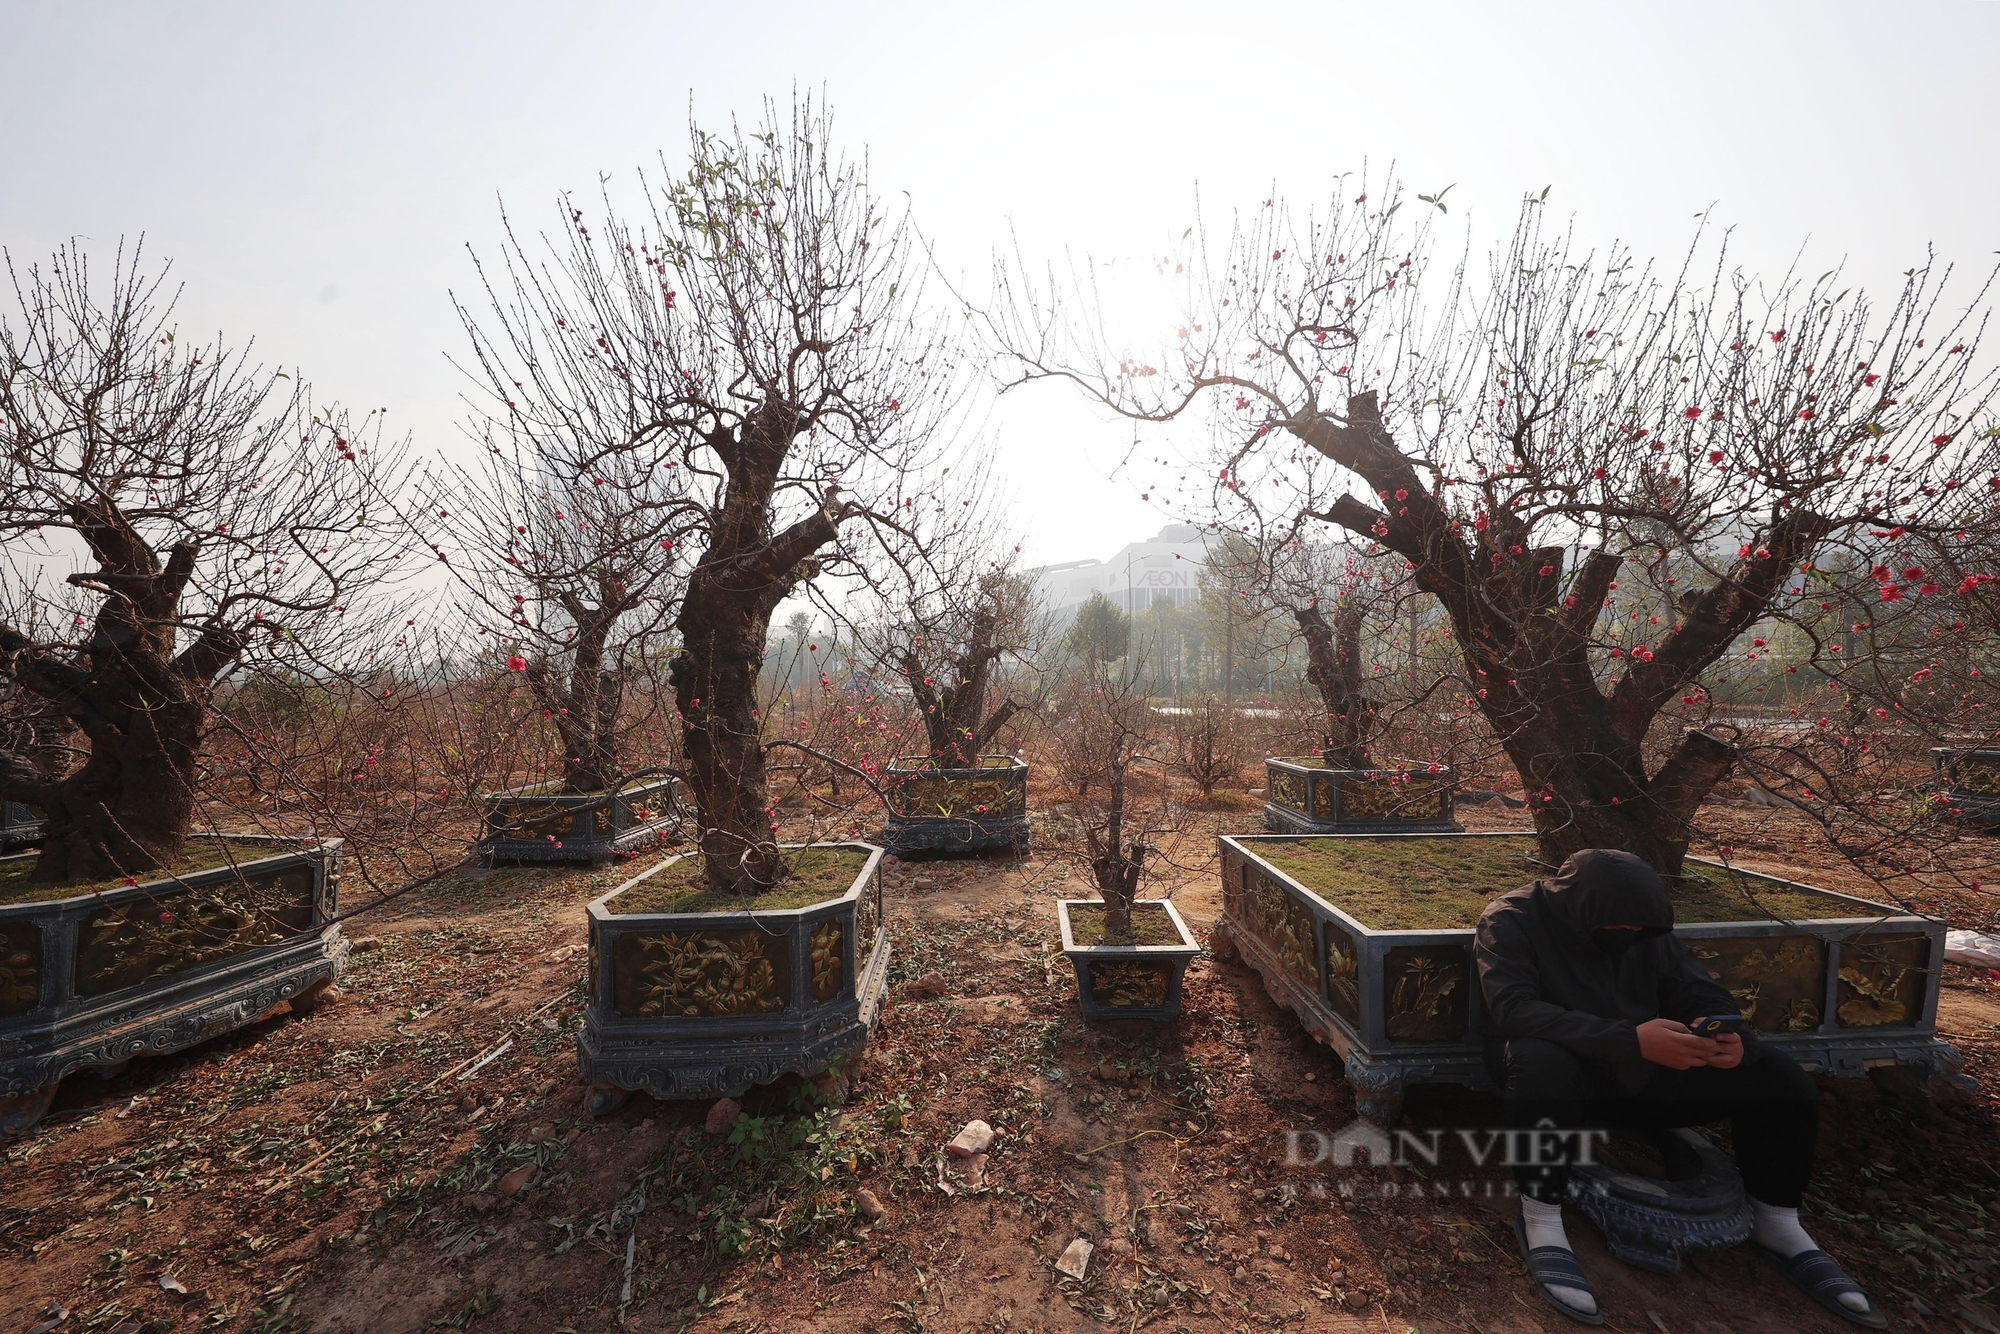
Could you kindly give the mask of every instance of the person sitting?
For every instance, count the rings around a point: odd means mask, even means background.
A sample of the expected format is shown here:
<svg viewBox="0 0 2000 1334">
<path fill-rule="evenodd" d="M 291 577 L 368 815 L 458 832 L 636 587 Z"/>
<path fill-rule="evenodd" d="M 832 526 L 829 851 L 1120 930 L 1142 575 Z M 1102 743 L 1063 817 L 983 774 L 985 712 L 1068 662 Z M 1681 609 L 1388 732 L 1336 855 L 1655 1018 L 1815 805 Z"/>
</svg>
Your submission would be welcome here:
<svg viewBox="0 0 2000 1334">
<path fill-rule="evenodd" d="M 1747 1031 L 1708 1037 L 1692 1032 L 1688 1022 L 1712 1016 L 1741 1016 L 1736 1003 L 1673 931 L 1672 903 L 1661 877 L 1640 858 L 1621 851 L 1589 849 L 1568 857 L 1557 874 L 1496 898 L 1484 910 L 1476 931 L 1475 956 L 1486 1013 L 1486 1063 L 1502 1092 L 1508 1129 L 1531 1132 L 1540 1152 L 1513 1160 L 1522 1203 L 1516 1231 L 1532 1277 L 1543 1295 L 1565 1314 L 1587 1325 L 1603 1323 L 1596 1298 L 1566 1238 L 1561 1211 L 1581 1130 L 1603 1128 L 1663 1129 L 1729 1121 L 1738 1165 L 1755 1215 L 1751 1242 L 1827 1310 L 1868 1328 L 1886 1328 L 1885 1316 L 1802 1228 L 1797 1212 L 1812 1169 L 1818 1118 L 1817 1087 L 1792 1059 Z"/>
</svg>

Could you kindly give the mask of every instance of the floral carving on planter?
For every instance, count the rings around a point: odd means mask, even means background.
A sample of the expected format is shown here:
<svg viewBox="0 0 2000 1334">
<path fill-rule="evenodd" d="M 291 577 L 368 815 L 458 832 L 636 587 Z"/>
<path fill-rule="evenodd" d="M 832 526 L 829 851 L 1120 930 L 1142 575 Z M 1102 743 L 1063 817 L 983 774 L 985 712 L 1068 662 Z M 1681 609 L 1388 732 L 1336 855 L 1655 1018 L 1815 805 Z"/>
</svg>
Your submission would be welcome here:
<svg viewBox="0 0 2000 1334">
<path fill-rule="evenodd" d="M 33 924 L 9 923 L 0 925 L 0 1015 L 24 1014 L 38 1003 L 41 993 L 40 963 L 42 948 L 41 929 Z"/>
<path fill-rule="evenodd" d="M 1391 1039 L 1410 1042 L 1446 1042 L 1460 1040 L 1466 1025 L 1467 999 L 1463 984 L 1468 972 L 1465 950 L 1459 947 L 1415 947 L 1392 948 L 1385 957 L 1384 972 L 1388 998 L 1384 1029 Z"/>
<path fill-rule="evenodd" d="M 839 921 L 827 920 L 813 930 L 810 942 L 810 962 L 814 1000 L 824 1002 L 838 995 L 843 985 L 843 931 Z"/>
<path fill-rule="evenodd" d="M 1245 918 L 1252 931 L 1270 944 L 1283 967 L 1302 983 L 1317 990 L 1319 983 L 1316 966 L 1313 922 L 1310 914 L 1269 878 L 1246 867 L 1243 872 Z"/>
<path fill-rule="evenodd" d="M 1921 1006 L 1926 980 L 1924 968 L 1928 943 L 1924 936 L 1869 937 L 1846 947 L 1839 972 L 1837 1017 L 1842 1026 L 1860 1028 L 1907 1023 Z"/>
<path fill-rule="evenodd" d="M 677 1016 L 690 1018 L 778 1013 L 786 1008 L 790 999 L 789 976 L 779 965 L 784 961 L 787 938 L 754 930 L 630 933 L 620 936 L 613 956 L 618 985 L 618 1013 L 632 1017 Z"/>
<path fill-rule="evenodd" d="M 1447 800 L 1451 790 L 1450 783 L 1424 779 L 1397 780 L 1388 778 L 1348 779 L 1340 784 L 1340 805 L 1343 818 L 1381 820 L 1434 821 L 1450 818 Z"/>
<path fill-rule="evenodd" d="M 1154 1007 L 1166 1004 L 1170 983 L 1167 969 L 1161 965 L 1146 963 L 1092 962 L 1088 965 L 1095 999 L 1101 1004 L 1113 1008 Z"/>
<path fill-rule="evenodd" d="M 274 874 L 204 886 L 165 900 L 139 899 L 98 913 L 85 922 L 77 947 L 74 989 L 78 996 L 99 996 L 223 960 L 282 941 L 307 927 L 312 920 L 315 873 L 311 867 L 295 866 Z"/>
<path fill-rule="evenodd" d="M 1327 930 L 1326 971 L 1329 997 L 1335 1011 L 1351 1022 L 1358 1022 L 1361 1002 L 1358 958 L 1352 938 L 1337 926 L 1330 924 Z"/>
<path fill-rule="evenodd" d="M 1819 1027 L 1825 987 L 1825 944 L 1816 936 L 1787 936 L 1778 938 L 1718 939 L 1689 942 L 1691 949 L 1713 976 L 1738 1002 L 1745 1019 L 1761 1033 L 1809 1032 Z"/>
</svg>

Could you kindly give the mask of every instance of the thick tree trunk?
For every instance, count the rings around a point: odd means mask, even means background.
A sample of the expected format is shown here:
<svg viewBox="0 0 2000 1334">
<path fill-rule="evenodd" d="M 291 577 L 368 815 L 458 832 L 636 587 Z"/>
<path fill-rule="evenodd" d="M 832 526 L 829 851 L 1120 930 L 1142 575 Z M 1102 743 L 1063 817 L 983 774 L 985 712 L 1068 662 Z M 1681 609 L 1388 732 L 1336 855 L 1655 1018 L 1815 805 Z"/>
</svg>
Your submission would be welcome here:
<svg viewBox="0 0 2000 1334">
<path fill-rule="evenodd" d="M 1364 612 L 1358 604 L 1343 605 L 1331 626 L 1317 606 L 1296 608 L 1293 615 L 1305 639 L 1308 657 L 1307 680 L 1318 689 L 1324 705 L 1326 720 L 1323 755 L 1330 768 L 1365 769 L 1373 767 L 1367 744 L 1372 703 L 1363 695 L 1360 643 Z"/>
<path fill-rule="evenodd" d="M 668 671 L 682 719 L 685 766 L 700 825 L 698 843 L 711 890 L 749 896 L 780 883 L 787 873 L 769 803 L 756 687 L 773 612 L 800 577 L 810 577 L 813 554 L 837 536 L 837 508 L 831 496 L 819 511 L 776 534 L 770 532 L 771 509 L 779 471 L 800 418 L 782 405 L 769 405 L 738 432 L 718 431 L 707 440 L 727 470 L 728 481 L 703 554 L 692 573 L 677 621 L 683 645 Z"/>
<path fill-rule="evenodd" d="M 948 661 L 946 669 L 952 679 L 941 686 L 927 676 L 916 654 L 904 653 L 903 668 L 925 727 L 929 761 L 941 768 L 975 768 L 984 749 L 1020 708 L 1013 700 L 1004 701 L 982 721 L 991 668 L 1001 651 L 992 644 L 991 620 L 977 619 L 967 651 Z"/>
<path fill-rule="evenodd" d="M 49 787 L 40 803 L 49 821 L 34 878 L 47 884 L 144 875 L 173 865 L 189 836 L 193 815 L 197 758 L 207 692 L 148 707 L 140 702 L 146 693 L 125 682 L 105 682 L 97 694 L 101 700 L 125 696 L 125 705 L 116 712 L 123 726 L 94 738 L 89 757 L 77 771 Z"/>
<path fill-rule="evenodd" d="M 70 510 L 77 530 L 101 567 L 69 576 L 69 582 L 104 597 L 88 642 L 77 655 L 47 648 L 10 628 L 0 626 L 0 648 L 16 681 L 68 718 L 89 740 L 89 758 L 75 773 L 55 782 L 31 781 L 16 768 L 0 776 L 6 797 L 43 807 L 49 822 L 34 878 L 49 883 L 145 875 L 177 861 L 193 822 L 199 746 L 215 680 L 235 662 L 245 645 L 240 633 L 222 623 L 211 624 L 183 651 L 176 653 L 181 597 L 195 566 L 197 548 L 187 541 L 172 548 L 164 564 L 115 507 L 103 500 L 82 500 Z"/>
</svg>

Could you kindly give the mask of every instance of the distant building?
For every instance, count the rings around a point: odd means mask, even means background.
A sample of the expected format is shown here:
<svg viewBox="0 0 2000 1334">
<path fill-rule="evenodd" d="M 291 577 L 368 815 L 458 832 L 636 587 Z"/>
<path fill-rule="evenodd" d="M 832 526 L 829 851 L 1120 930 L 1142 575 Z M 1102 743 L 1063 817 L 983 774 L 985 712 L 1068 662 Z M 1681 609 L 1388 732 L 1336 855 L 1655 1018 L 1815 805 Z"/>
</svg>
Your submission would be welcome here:
<svg viewBox="0 0 2000 1334">
<path fill-rule="evenodd" d="M 1151 539 L 1130 544 L 1105 561 L 1085 560 L 1045 566 L 1027 571 L 1034 577 L 1046 607 L 1063 619 L 1094 593 L 1100 593 L 1123 611 L 1133 612 L 1164 604 L 1183 606 L 1198 599 L 1204 578 L 1210 536 L 1193 524 L 1168 525 Z"/>
</svg>

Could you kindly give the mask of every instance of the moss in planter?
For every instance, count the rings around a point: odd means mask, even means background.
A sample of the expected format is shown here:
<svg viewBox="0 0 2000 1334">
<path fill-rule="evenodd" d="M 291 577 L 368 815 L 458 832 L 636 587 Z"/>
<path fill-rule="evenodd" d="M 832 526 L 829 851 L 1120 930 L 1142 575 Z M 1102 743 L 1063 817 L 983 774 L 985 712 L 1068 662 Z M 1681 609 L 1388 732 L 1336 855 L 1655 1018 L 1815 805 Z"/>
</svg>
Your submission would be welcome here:
<svg viewBox="0 0 2000 1334">
<path fill-rule="evenodd" d="M 1185 943 L 1162 902 L 1142 900 L 1134 903 L 1130 931 L 1114 934 L 1106 928 L 1106 909 L 1102 903 L 1073 904 L 1068 910 L 1072 936 L 1077 946 L 1146 946 L 1181 945 Z"/>
<path fill-rule="evenodd" d="M 603 907 L 614 915 L 677 913 L 767 911 L 803 908 L 845 895 L 867 862 L 870 854 L 859 850 L 807 848 L 787 852 L 788 876 L 784 882 L 753 897 L 710 893 L 699 855 L 688 855 L 646 881 L 612 898 Z"/>
<path fill-rule="evenodd" d="M 291 846 L 251 840 L 198 838 L 187 841 L 180 859 L 173 866 L 138 874 L 136 883 L 181 877 L 226 866 L 278 856 L 296 850 Z M 32 879 L 38 856 L 29 855 L 0 862 L 0 905 L 65 899 L 127 887 L 126 878 L 56 884 L 37 883 Z"/>
<path fill-rule="evenodd" d="M 1552 872 L 1534 859 L 1538 843 L 1532 835 L 1438 838 L 1334 838 L 1249 844 L 1258 856 L 1375 930 L 1457 929 L 1474 927 L 1486 905 L 1495 897 Z M 1709 868 L 1692 868 L 1681 884 L 1671 889 L 1677 923 L 1788 920 L 1865 915 L 1865 911 L 1814 893 L 1790 889 L 1763 877 Z"/>
</svg>

